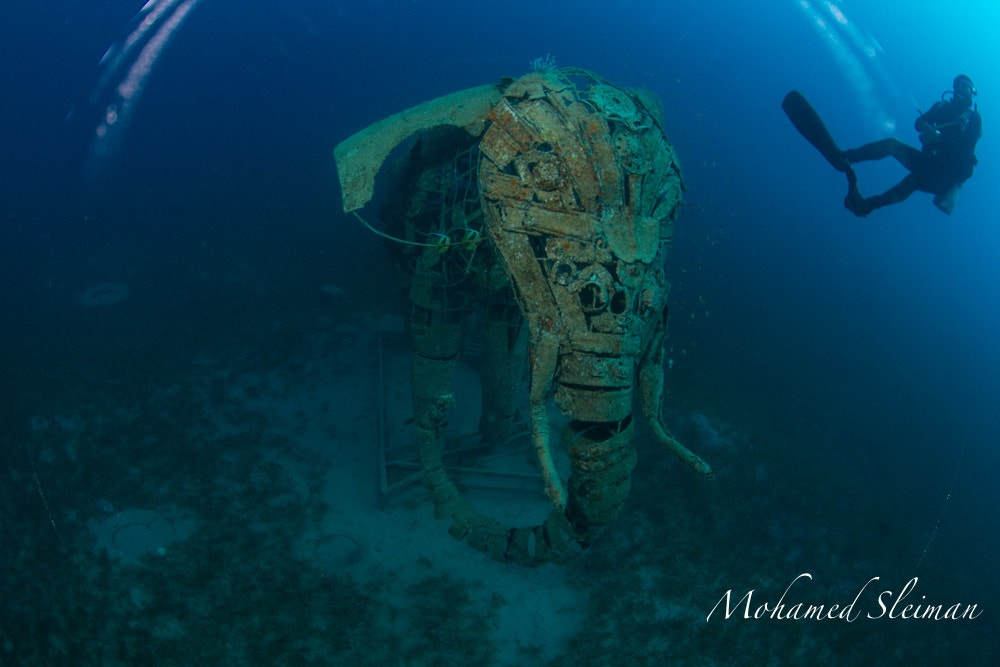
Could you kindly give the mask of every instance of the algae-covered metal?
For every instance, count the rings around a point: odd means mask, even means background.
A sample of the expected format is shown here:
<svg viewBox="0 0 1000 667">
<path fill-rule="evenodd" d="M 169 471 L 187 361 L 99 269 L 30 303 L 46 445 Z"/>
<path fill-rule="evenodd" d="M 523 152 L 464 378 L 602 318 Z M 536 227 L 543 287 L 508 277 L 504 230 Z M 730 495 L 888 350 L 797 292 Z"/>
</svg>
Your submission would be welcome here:
<svg viewBox="0 0 1000 667">
<path fill-rule="evenodd" d="M 454 93 L 426 102 L 382 120 L 351 136 L 336 147 L 335 155 L 342 191 L 345 212 L 351 212 L 364 206 L 373 196 L 375 176 L 391 151 L 414 133 L 437 126 L 450 125 L 462 128 L 473 135 L 481 134 L 488 112 L 501 96 L 496 85 L 487 85 Z"/>
<path fill-rule="evenodd" d="M 675 152 L 663 133 L 660 103 L 650 92 L 622 89 L 583 69 L 550 69 L 440 98 L 385 120 L 343 142 L 336 151 L 346 212 L 356 210 L 371 198 L 375 174 L 392 149 L 407 137 L 415 137 L 408 153 L 393 169 L 382 211 L 398 267 L 409 286 L 414 361 L 412 381 L 420 458 L 438 517 L 451 518 L 451 534 L 496 557 L 528 565 L 563 560 L 587 544 L 618 514 L 627 494 L 635 458 L 632 411 L 635 386 L 654 435 L 678 457 L 702 474 L 712 474 L 709 466 L 671 437 L 660 419 L 667 295 L 663 253 L 681 204 L 683 183 Z M 465 317 L 477 307 L 482 313 L 484 340 L 482 435 L 487 442 L 502 442 L 510 423 L 519 331 L 526 332 L 530 379 L 529 404 L 532 438 L 553 510 L 538 526 L 508 527 L 470 508 L 442 466 L 443 431 L 452 402 L 452 375 Z M 552 463 L 547 405 L 550 398 L 570 420 L 564 439 L 572 466 L 567 490 Z"/>
</svg>

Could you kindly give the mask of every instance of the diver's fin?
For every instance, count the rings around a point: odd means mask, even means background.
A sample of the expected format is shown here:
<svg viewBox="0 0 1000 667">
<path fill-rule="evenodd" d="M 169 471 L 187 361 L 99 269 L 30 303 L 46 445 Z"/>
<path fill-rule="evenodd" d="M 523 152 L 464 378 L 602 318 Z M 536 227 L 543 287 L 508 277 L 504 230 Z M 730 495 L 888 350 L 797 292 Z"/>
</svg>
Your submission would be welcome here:
<svg viewBox="0 0 1000 667">
<path fill-rule="evenodd" d="M 818 114 L 805 98 L 797 91 L 793 90 L 786 95 L 782 103 L 782 108 L 800 134 L 814 146 L 835 169 L 845 173 L 849 167 L 849 163 L 837 145 Z"/>
</svg>

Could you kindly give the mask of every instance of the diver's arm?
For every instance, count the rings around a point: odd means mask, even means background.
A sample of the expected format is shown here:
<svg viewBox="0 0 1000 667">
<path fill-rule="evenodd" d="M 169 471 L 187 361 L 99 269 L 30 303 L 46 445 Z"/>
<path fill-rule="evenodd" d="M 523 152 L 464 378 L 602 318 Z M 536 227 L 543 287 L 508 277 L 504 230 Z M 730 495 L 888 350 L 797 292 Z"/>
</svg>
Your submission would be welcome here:
<svg viewBox="0 0 1000 667">
<path fill-rule="evenodd" d="M 982 135 L 982 121 L 981 116 L 978 111 L 973 110 L 969 120 L 968 126 L 966 128 L 966 135 L 971 138 L 973 138 L 973 144 L 980 139 Z"/>
<path fill-rule="evenodd" d="M 961 143 L 968 153 L 972 154 L 978 141 L 982 135 L 982 120 L 978 111 L 973 110 L 968 119 L 968 122 L 963 126 L 961 136 Z"/>
<path fill-rule="evenodd" d="M 916 120 L 914 124 L 915 130 L 921 134 L 934 130 L 936 126 L 944 120 L 942 112 L 943 106 L 943 102 L 936 102 L 928 111 L 920 115 Z"/>
</svg>

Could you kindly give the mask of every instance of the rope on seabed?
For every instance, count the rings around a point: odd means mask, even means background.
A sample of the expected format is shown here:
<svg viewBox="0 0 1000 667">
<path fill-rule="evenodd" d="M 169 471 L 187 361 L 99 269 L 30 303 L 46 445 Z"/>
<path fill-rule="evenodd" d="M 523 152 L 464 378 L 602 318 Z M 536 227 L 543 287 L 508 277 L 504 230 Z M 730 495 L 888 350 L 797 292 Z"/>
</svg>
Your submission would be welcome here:
<svg viewBox="0 0 1000 667">
<path fill-rule="evenodd" d="M 48 504 L 47 499 L 43 491 L 36 469 L 35 465 L 33 460 L 29 458 L 29 462 L 31 466 L 33 475 L 37 490 L 42 501 L 47 517 L 59 544 L 61 553 L 66 553 L 66 548 L 56 525 Z"/>
<path fill-rule="evenodd" d="M 915 576 L 927 554 L 938 532 L 949 504 L 951 500 L 963 459 L 967 444 L 968 434 L 968 427 L 966 427 L 963 443 L 951 483 L 931 535 L 914 569 Z"/>
</svg>

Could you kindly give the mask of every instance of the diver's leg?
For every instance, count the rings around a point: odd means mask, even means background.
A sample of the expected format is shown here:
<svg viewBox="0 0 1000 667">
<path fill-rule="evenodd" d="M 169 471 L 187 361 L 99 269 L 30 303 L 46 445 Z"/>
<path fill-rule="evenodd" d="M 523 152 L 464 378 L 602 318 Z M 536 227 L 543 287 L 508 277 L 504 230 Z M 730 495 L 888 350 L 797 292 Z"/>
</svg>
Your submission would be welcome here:
<svg viewBox="0 0 1000 667">
<path fill-rule="evenodd" d="M 857 178 L 853 171 L 849 169 L 848 174 L 849 191 L 844 201 L 844 206 L 860 217 L 864 217 L 876 209 L 903 201 L 917 190 L 917 179 L 913 174 L 909 174 L 895 186 L 883 193 L 869 198 L 862 197 L 857 187 Z"/>
<path fill-rule="evenodd" d="M 865 161 L 878 160 L 888 157 L 892 157 L 898 160 L 903 166 L 912 171 L 915 167 L 921 154 L 919 150 L 904 143 L 894 138 L 886 138 L 857 148 L 844 151 L 844 156 L 850 164 Z"/>
<path fill-rule="evenodd" d="M 904 201 L 918 189 L 916 176 L 912 174 L 907 176 L 895 186 L 883 193 L 866 199 L 871 205 L 872 210 Z"/>
<path fill-rule="evenodd" d="M 871 209 L 867 208 L 866 201 L 860 192 L 857 186 L 857 176 L 853 168 L 848 168 L 846 172 L 848 183 L 848 192 L 844 200 L 844 206 L 858 216 L 863 217 L 870 213 Z"/>
</svg>

